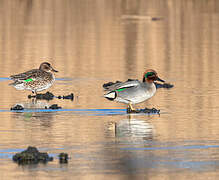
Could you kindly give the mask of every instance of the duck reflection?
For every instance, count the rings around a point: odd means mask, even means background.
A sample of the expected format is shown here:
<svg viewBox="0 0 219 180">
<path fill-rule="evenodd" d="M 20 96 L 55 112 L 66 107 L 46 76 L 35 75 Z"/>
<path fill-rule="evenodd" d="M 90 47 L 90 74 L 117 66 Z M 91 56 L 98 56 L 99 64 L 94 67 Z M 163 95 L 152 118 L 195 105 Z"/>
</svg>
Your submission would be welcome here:
<svg viewBox="0 0 219 180">
<path fill-rule="evenodd" d="M 128 118 L 120 120 L 121 121 L 115 122 L 109 122 L 107 125 L 107 135 L 111 137 L 124 138 L 135 138 L 133 139 L 140 138 L 146 140 L 152 139 L 153 137 L 154 128 L 153 125 L 143 119 L 138 119 L 135 117 L 131 117 L 133 116 L 129 115 Z"/>
<path fill-rule="evenodd" d="M 119 172 L 125 173 L 127 175 L 125 179 L 136 179 L 137 175 L 136 174 L 137 169 L 136 166 L 144 167 L 142 168 L 144 173 L 148 171 L 152 168 L 153 163 L 150 161 L 154 159 L 155 155 L 151 152 L 140 152 L 128 150 L 126 151 L 122 150 L 123 147 L 140 147 L 145 146 L 150 147 L 153 141 L 154 133 L 154 126 L 149 122 L 145 118 L 145 116 L 128 115 L 127 118 L 124 118 L 118 121 L 110 122 L 107 125 L 107 135 L 114 139 L 112 144 L 110 145 L 114 148 L 105 146 L 105 158 L 109 158 L 109 162 L 114 162 L 107 167 Z M 147 179 L 147 176 L 144 177 Z"/>
<path fill-rule="evenodd" d="M 28 110 L 26 111 L 14 111 L 14 113 L 12 113 L 13 118 L 24 120 L 29 122 L 32 120 L 40 120 L 41 124 L 41 126 L 50 127 L 51 127 L 51 122 L 49 122 L 53 119 L 54 113 L 55 112 L 40 112 L 37 110 L 45 109 L 49 107 L 50 106 L 47 101 L 34 100 L 34 101 L 31 100 L 27 102 L 16 103 L 14 106 L 19 105 L 23 107 L 25 109 L 23 110 Z M 31 111 L 28 111 L 29 109 Z M 37 111 L 34 111 L 35 110 Z"/>
</svg>

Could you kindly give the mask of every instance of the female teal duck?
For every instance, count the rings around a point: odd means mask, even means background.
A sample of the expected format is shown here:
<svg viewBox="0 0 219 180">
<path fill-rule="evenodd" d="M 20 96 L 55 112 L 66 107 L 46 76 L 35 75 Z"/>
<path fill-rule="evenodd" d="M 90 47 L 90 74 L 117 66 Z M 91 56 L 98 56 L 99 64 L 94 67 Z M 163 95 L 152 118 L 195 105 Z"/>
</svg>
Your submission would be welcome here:
<svg viewBox="0 0 219 180">
<path fill-rule="evenodd" d="M 50 87 L 53 83 L 55 79 L 55 76 L 50 72 L 58 72 L 57 70 L 53 69 L 53 68 L 48 62 L 44 62 L 40 65 L 39 69 L 33 69 L 26 72 L 15 75 L 11 75 L 10 77 L 14 82 L 8 85 L 14 86 L 16 89 L 21 90 L 29 90 L 33 92 L 34 93 L 38 93 L 36 92 L 44 90 Z"/>
<path fill-rule="evenodd" d="M 131 104 L 135 104 L 140 103 L 150 98 L 154 95 L 156 91 L 156 87 L 154 83 L 154 81 L 158 81 L 165 82 L 165 81 L 159 78 L 155 70 L 149 69 L 147 70 L 146 70 L 143 76 L 143 82 L 141 82 L 137 80 L 129 80 L 125 82 L 117 82 L 104 87 L 105 90 L 108 91 L 104 96 L 106 98 L 110 100 L 124 103 L 128 104 L 128 107 L 132 110 L 134 110 Z"/>
</svg>

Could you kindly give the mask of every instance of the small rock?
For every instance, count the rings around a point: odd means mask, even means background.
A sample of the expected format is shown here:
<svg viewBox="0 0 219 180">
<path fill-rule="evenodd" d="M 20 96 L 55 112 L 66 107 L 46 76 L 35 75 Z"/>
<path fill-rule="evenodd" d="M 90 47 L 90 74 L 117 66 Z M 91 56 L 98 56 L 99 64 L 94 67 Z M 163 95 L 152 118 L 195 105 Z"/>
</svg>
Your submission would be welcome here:
<svg viewBox="0 0 219 180">
<path fill-rule="evenodd" d="M 58 104 L 54 104 L 50 106 L 49 109 L 61 109 L 63 107 L 58 106 Z M 47 108 L 46 107 L 46 109 L 47 109 Z"/>
<path fill-rule="evenodd" d="M 108 87 L 118 83 L 122 83 L 122 81 L 118 81 L 114 82 L 110 82 L 103 84 L 103 88 L 106 89 L 108 89 Z M 132 79 L 128 79 L 127 81 L 132 81 Z"/>
<path fill-rule="evenodd" d="M 103 84 L 103 88 L 107 88 L 107 87 L 112 85 L 116 83 L 110 82 L 107 83 Z"/>
<path fill-rule="evenodd" d="M 59 156 L 59 162 L 62 163 L 68 163 L 68 160 L 69 158 L 67 153 L 60 153 Z"/>
<path fill-rule="evenodd" d="M 18 104 L 17 104 L 13 107 L 11 107 L 11 110 L 24 110 L 24 107 L 22 105 Z"/>
</svg>

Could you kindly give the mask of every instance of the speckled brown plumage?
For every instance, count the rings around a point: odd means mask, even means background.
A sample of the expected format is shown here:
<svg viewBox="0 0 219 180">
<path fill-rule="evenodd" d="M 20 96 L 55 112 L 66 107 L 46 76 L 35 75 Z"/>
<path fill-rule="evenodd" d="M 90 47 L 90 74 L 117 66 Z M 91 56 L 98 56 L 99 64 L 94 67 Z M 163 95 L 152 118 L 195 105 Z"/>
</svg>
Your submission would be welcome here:
<svg viewBox="0 0 219 180">
<path fill-rule="evenodd" d="M 45 62 L 40 65 L 39 69 L 36 69 L 30 70 L 26 72 L 15 75 L 10 76 L 10 77 L 14 82 L 8 85 L 11 85 L 15 87 L 16 89 L 21 90 L 31 90 L 31 91 L 36 93 L 36 92 L 44 90 L 50 87 L 53 83 L 55 79 L 54 75 L 50 71 L 57 72 L 59 71 L 54 70 L 50 64 L 46 62 Z"/>
</svg>

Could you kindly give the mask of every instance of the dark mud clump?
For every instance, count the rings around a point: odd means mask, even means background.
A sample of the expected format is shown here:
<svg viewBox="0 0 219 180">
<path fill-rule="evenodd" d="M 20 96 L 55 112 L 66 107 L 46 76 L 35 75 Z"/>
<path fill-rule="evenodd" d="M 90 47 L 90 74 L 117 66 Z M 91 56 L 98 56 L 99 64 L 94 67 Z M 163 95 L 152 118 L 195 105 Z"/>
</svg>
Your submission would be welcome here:
<svg viewBox="0 0 219 180">
<path fill-rule="evenodd" d="M 58 96 L 58 99 L 69 99 L 73 101 L 74 99 L 74 94 L 72 92 L 70 95 L 64 96 Z"/>
<path fill-rule="evenodd" d="M 131 108 L 127 108 L 127 112 L 128 114 L 133 113 L 139 113 L 154 114 L 160 114 L 160 110 L 154 109 L 156 108 L 148 109 L 150 108 L 141 109 L 131 110 Z"/>
<path fill-rule="evenodd" d="M 68 160 L 69 158 L 67 153 L 60 153 L 59 156 L 59 161 L 61 164 L 64 163 L 68 163 Z"/>
<path fill-rule="evenodd" d="M 65 95 L 56 97 L 55 95 L 48 91 L 49 92 L 47 92 L 43 94 L 29 95 L 28 96 L 29 99 L 34 98 L 41 100 L 49 100 L 47 101 L 51 100 L 55 98 L 62 99 L 69 99 L 73 101 L 74 97 L 74 95 L 72 92 L 70 95 L 64 96 Z"/>
<path fill-rule="evenodd" d="M 11 107 L 11 110 L 24 110 L 24 107 L 22 105 L 16 104 L 15 106 Z"/>
<path fill-rule="evenodd" d="M 38 99 L 51 100 L 55 97 L 54 96 L 51 92 L 47 92 L 43 94 L 29 95 L 28 96 L 29 99 L 34 98 Z"/>
<path fill-rule="evenodd" d="M 117 81 L 115 82 L 110 82 L 103 84 L 103 88 L 106 89 L 110 86 L 118 83 L 123 83 L 121 81 Z"/>
<path fill-rule="evenodd" d="M 48 157 L 50 156 L 46 153 L 39 152 L 37 148 L 35 147 L 33 147 L 29 146 L 28 148 L 20 153 L 16 153 L 13 157 L 13 161 L 18 162 L 16 163 L 24 165 L 27 164 L 36 164 L 40 162 L 43 163 L 47 163 L 49 161 L 53 161 L 53 157 Z"/>
<path fill-rule="evenodd" d="M 58 106 L 58 104 L 54 104 L 50 106 L 49 109 L 61 109 L 63 107 Z"/>
<path fill-rule="evenodd" d="M 45 107 L 45 109 L 61 109 L 63 108 L 57 105 L 59 104 L 54 104 L 50 106 L 48 107 L 50 108 Z"/>
</svg>

